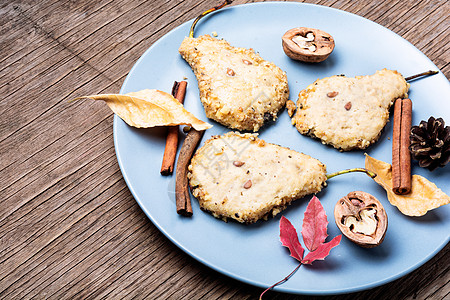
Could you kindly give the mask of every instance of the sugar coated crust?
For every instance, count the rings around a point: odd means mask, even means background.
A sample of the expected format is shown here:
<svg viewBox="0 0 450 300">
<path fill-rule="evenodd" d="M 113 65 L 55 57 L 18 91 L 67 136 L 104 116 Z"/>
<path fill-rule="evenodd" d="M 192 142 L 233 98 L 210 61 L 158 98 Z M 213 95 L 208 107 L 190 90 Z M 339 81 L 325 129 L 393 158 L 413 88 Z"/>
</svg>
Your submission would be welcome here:
<svg viewBox="0 0 450 300">
<path fill-rule="evenodd" d="M 224 220 L 233 219 L 242 223 L 253 223 L 260 219 L 267 219 L 270 215 L 274 216 L 286 208 L 292 201 L 320 191 L 326 182 L 326 166 L 319 161 L 305 154 L 261 140 L 256 135 L 248 133 L 244 134 L 231 132 L 224 135 L 212 137 L 196 152 L 191 161 L 188 176 L 192 194 L 198 199 L 201 209 L 209 212 L 216 217 Z"/>
<path fill-rule="evenodd" d="M 384 69 L 372 75 L 351 78 L 343 76 L 333 76 L 317 80 L 299 93 L 297 104 L 297 112 L 291 121 L 300 133 L 320 139 L 322 143 L 331 145 L 336 148 L 345 151 L 356 149 L 364 149 L 377 141 L 384 127 L 389 119 L 389 110 L 394 101 L 398 98 L 406 98 L 409 86 L 401 74 L 396 71 Z"/>
<path fill-rule="evenodd" d="M 277 114 L 284 106 L 289 96 L 289 91 L 286 73 L 274 64 L 263 59 L 251 49 L 231 47 L 226 40 L 218 40 L 206 34 L 197 38 L 186 37 L 179 48 L 179 52 L 192 68 L 197 78 L 201 101 L 204 107 L 206 116 L 230 128 L 242 131 L 258 131 L 265 121 L 276 120 Z"/>
</svg>

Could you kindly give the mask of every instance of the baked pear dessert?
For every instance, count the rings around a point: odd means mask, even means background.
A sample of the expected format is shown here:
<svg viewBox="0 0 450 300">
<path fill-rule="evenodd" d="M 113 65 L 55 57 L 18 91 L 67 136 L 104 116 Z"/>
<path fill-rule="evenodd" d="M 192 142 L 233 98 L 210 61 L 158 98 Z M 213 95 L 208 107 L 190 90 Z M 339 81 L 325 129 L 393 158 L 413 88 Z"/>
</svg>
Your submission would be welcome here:
<svg viewBox="0 0 450 300">
<path fill-rule="evenodd" d="M 251 49 L 231 47 L 226 40 L 218 40 L 206 34 L 197 38 L 191 37 L 186 37 L 179 48 L 179 52 L 192 68 L 197 78 L 201 101 L 206 112 L 206 116 L 232 129 L 243 131 L 258 131 L 265 121 L 276 120 L 277 114 L 284 106 L 289 96 L 289 91 L 286 73 L 274 64 L 263 59 Z"/>
<path fill-rule="evenodd" d="M 249 133 L 243 134 L 232 132 L 219 136 L 214 136 L 198 149 L 192 159 L 189 168 L 188 177 L 192 193 L 198 200 L 202 210 L 210 212 L 214 216 L 223 220 L 232 219 L 242 223 L 253 223 L 260 219 L 266 219 L 270 216 L 274 216 L 283 210 L 293 201 L 307 195 L 319 192 L 325 186 L 326 178 L 326 166 L 319 161 L 309 156 L 284 147 L 268 143 Z"/>
<path fill-rule="evenodd" d="M 292 119 L 293 124 L 301 134 L 306 135 L 320 139 L 323 144 L 328 144 L 343 151 L 347 151 L 355 149 L 364 149 L 377 141 L 389 118 L 389 110 L 394 101 L 398 98 L 407 98 L 409 85 L 400 73 L 390 70 L 384 69 L 372 75 L 351 78 L 343 76 L 333 76 L 317 80 L 299 93 L 296 113 Z"/>
</svg>

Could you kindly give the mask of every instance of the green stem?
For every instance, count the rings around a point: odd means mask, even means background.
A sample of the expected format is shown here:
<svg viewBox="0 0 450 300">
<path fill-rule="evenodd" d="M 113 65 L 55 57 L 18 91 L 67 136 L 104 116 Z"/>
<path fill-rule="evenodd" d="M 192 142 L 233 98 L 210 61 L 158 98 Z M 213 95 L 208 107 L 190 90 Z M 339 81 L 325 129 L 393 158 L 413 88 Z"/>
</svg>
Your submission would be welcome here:
<svg viewBox="0 0 450 300">
<path fill-rule="evenodd" d="M 343 174 L 355 172 L 363 172 L 365 173 L 372 178 L 375 178 L 377 175 L 375 173 L 364 168 L 351 168 L 353 169 L 348 169 L 329 174 L 326 175 L 327 179 L 327 180 L 336 176 Z"/>
<path fill-rule="evenodd" d="M 204 12 L 196 18 L 191 26 L 189 34 L 189 37 L 193 38 L 194 36 L 194 29 L 199 20 L 201 19 L 208 14 L 214 11 L 218 10 L 227 5 L 232 3 L 232 0 L 225 0 L 223 3 L 215 7 Z"/>
</svg>

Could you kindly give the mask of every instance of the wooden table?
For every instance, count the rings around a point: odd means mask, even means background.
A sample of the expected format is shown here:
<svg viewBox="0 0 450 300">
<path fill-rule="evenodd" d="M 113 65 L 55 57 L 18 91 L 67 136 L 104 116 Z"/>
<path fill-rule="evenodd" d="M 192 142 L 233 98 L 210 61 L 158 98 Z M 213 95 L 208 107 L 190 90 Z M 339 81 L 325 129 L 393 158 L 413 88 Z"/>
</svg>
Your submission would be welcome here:
<svg viewBox="0 0 450 300">
<path fill-rule="evenodd" d="M 112 133 L 113 115 L 104 104 L 91 102 L 67 102 L 74 97 L 98 93 L 118 92 L 129 70 L 148 47 L 172 29 L 218 3 L 219 1 L 181 1 L 97 0 L 59 1 L 1 0 L 0 5 L 0 86 L 2 98 L 0 104 L 0 299 L 35 298 L 117 298 L 256 299 L 263 290 L 227 277 L 199 263 L 172 244 L 148 219 L 134 200 L 123 179 L 116 160 Z M 376 22 L 401 35 L 429 57 L 449 79 L 450 74 L 449 57 L 449 3 L 443 0 L 409 1 L 396 0 L 386 1 L 317 0 L 304 2 L 315 3 L 351 12 Z M 448 245 L 426 264 L 410 274 L 391 283 L 355 294 L 334 296 L 329 299 L 393 299 L 416 298 L 441 299 L 450 295 L 449 249 Z M 303 297 L 270 292 L 266 298 L 299 299 Z M 240 0 L 234 5 L 252 1 Z"/>
</svg>

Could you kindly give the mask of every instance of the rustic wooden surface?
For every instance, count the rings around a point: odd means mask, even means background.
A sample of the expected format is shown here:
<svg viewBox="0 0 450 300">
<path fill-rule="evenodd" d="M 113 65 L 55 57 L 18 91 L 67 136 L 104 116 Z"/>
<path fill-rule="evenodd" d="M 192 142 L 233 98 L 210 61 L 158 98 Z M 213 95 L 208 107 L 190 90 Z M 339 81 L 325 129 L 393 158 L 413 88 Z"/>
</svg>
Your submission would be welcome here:
<svg viewBox="0 0 450 300">
<path fill-rule="evenodd" d="M 115 155 L 112 130 L 113 116 L 107 106 L 92 102 L 67 103 L 76 96 L 107 92 L 118 92 L 129 70 L 146 49 L 170 30 L 218 3 L 212 0 L 202 1 L 161 0 L 151 1 L 125 0 L 34 1 L 28 0 L 1 0 L 0 5 L 0 158 L 0 299 L 35 298 L 117 298 L 256 299 L 262 290 L 229 278 L 195 261 L 171 243 L 147 218 L 133 199 L 121 175 Z M 304 2 L 320 4 L 354 13 L 376 22 L 398 33 L 427 55 L 449 79 L 449 4 L 445 0 L 405 1 L 400 0 L 386 1 L 317 0 Z M 450 297 L 449 245 L 430 261 L 405 277 L 371 290 L 353 294 L 333 296 L 329 299 L 441 299 Z M 266 298 L 281 299 L 303 299 L 303 297 L 270 292 Z M 253 2 L 241 0 L 233 4 Z"/>
</svg>

